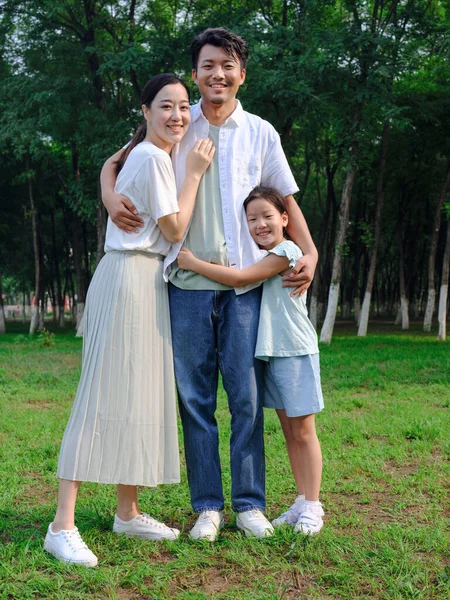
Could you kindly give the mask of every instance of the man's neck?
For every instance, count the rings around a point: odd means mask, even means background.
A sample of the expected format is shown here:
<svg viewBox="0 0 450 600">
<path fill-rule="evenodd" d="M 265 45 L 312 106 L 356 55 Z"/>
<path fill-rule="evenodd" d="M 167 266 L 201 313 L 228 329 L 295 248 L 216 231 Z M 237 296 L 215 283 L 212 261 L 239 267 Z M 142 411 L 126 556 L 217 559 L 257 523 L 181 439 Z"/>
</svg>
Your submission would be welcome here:
<svg viewBox="0 0 450 600">
<path fill-rule="evenodd" d="M 234 98 L 232 102 L 220 105 L 216 104 L 208 103 L 203 100 L 201 105 L 202 111 L 205 117 L 211 125 L 219 127 L 227 120 L 237 107 L 237 100 Z"/>
</svg>

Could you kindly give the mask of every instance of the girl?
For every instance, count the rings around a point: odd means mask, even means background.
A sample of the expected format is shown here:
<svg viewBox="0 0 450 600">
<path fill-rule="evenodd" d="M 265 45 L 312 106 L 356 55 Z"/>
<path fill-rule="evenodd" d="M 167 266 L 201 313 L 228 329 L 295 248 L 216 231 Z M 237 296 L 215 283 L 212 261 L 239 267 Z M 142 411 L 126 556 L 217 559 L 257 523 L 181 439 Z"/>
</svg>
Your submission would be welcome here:
<svg viewBox="0 0 450 600">
<path fill-rule="evenodd" d="M 285 239 L 283 234 L 289 220 L 281 194 L 272 188 L 259 186 L 252 191 L 244 203 L 247 221 L 252 238 L 267 253 L 258 263 L 240 271 L 235 269 L 205 262 L 198 259 L 188 250 L 183 248 L 178 257 L 179 268 L 194 271 L 226 285 L 240 287 L 264 281 L 258 335 L 255 356 L 267 362 L 263 401 L 264 406 L 276 409 L 286 441 L 288 454 L 298 493 L 295 503 L 272 523 L 275 527 L 286 523 L 295 527 L 294 531 L 310 535 L 318 533 L 323 525 L 323 511 L 319 500 L 322 466 L 321 448 L 315 430 L 314 414 L 322 410 L 323 402 L 320 379 L 317 335 L 307 315 L 305 296 L 290 296 L 288 288 L 282 288 L 280 275 L 287 275 L 302 255 L 301 250 L 292 242 Z"/>
<path fill-rule="evenodd" d="M 57 513 L 48 528 L 44 548 L 61 561 L 95 567 L 97 558 L 84 543 L 74 523 L 75 502 L 81 481 L 117 484 L 117 510 L 113 530 L 117 533 L 148 539 L 175 539 L 180 532 L 139 511 L 136 487 L 179 482 L 179 463 L 174 380 L 167 287 L 163 280 L 163 261 L 173 243 L 181 239 L 191 216 L 199 183 L 213 156 L 214 149 L 210 140 L 199 140 L 187 157 L 186 176 L 178 202 L 170 155 L 172 149 L 183 137 L 190 123 L 189 92 L 184 83 L 173 74 L 160 74 L 151 79 L 143 89 L 142 105 L 145 121 L 118 161 L 116 191 L 130 196 L 144 221 L 143 229 L 127 235 L 109 221 L 106 234 L 105 255 L 99 264 L 90 285 L 85 309 L 82 372 L 74 404 L 61 447 L 57 473 L 60 480 Z"/>
</svg>

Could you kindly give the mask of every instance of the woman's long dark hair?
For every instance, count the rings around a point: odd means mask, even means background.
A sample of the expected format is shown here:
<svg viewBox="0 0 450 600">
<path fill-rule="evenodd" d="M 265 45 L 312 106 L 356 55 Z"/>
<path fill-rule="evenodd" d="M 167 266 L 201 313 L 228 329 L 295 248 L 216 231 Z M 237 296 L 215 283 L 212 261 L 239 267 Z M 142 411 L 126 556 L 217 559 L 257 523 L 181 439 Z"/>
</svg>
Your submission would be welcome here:
<svg viewBox="0 0 450 600">
<path fill-rule="evenodd" d="M 181 84 L 185 89 L 190 101 L 190 93 L 188 87 L 179 77 L 172 73 L 162 73 L 153 77 L 147 82 L 142 91 L 141 98 L 141 104 L 150 108 L 151 105 L 155 97 L 161 89 L 167 85 L 174 84 Z M 134 136 L 126 148 L 122 152 L 116 163 L 116 174 L 118 174 L 122 168 L 129 154 L 134 147 L 145 139 L 147 132 L 147 123 L 145 119 L 139 127 Z"/>
</svg>

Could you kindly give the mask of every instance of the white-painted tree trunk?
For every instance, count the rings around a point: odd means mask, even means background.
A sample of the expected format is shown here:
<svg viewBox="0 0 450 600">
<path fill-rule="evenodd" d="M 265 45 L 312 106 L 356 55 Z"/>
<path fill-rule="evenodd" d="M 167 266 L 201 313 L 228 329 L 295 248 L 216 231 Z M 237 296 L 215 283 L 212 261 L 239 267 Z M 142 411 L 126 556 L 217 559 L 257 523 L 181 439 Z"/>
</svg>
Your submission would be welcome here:
<svg viewBox="0 0 450 600">
<path fill-rule="evenodd" d="M 44 306 L 40 306 L 39 311 L 39 317 L 38 321 L 39 325 L 39 331 L 40 331 L 44 330 L 45 326 L 45 310 Z"/>
<path fill-rule="evenodd" d="M 341 279 L 343 252 L 349 220 L 349 211 L 352 194 L 352 190 L 356 171 L 356 159 L 358 151 L 356 143 L 352 149 L 352 161 L 348 169 L 342 193 L 341 203 L 339 209 L 339 223 L 336 238 L 331 279 L 329 291 L 327 309 L 325 319 L 321 330 L 320 341 L 330 343 L 333 332 L 339 298 L 339 292 Z"/>
<path fill-rule="evenodd" d="M 423 328 L 425 332 L 431 331 L 432 320 L 435 308 L 435 300 L 436 296 L 435 285 L 435 261 L 439 235 L 441 224 L 442 208 L 444 204 L 450 184 L 450 160 L 448 163 L 446 176 L 441 187 L 440 194 L 436 205 L 431 238 L 430 249 L 428 260 L 428 295 Z"/>
<path fill-rule="evenodd" d="M 439 330 L 438 335 L 438 339 L 445 341 L 446 339 L 446 325 L 447 311 L 448 289 L 448 284 L 444 284 L 440 286 L 440 287 L 438 314 Z"/>
<path fill-rule="evenodd" d="M 85 304 L 80 302 L 76 304 L 76 337 L 82 337 L 83 335 L 83 319 Z"/>
<path fill-rule="evenodd" d="M 438 339 L 446 341 L 446 325 L 448 290 L 450 263 L 450 218 L 447 224 L 446 242 L 442 267 L 442 271 L 440 291 L 438 312 L 439 328 Z"/>
<path fill-rule="evenodd" d="M 436 297 L 436 292 L 434 288 L 429 288 L 428 291 L 427 301 L 424 319 L 424 324 L 423 328 L 425 332 L 430 332 L 432 323 L 432 318 L 434 313 Z"/>
<path fill-rule="evenodd" d="M 400 325 L 402 321 L 402 315 L 401 306 L 399 306 L 397 312 L 396 317 L 394 323 L 394 325 Z"/>
<path fill-rule="evenodd" d="M 401 324 L 402 330 L 408 330 L 409 328 L 409 318 L 408 303 L 408 299 L 405 297 L 401 297 L 401 303 L 400 307 L 401 313 Z"/>
<path fill-rule="evenodd" d="M 332 337 L 337 309 L 339 298 L 340 283 L 332 283 L 330 287 L 328 299 L 328 303 L 326 316 L 321 330 L 320 339 L 321 342 L 330 343 Z"/>
<path fill-rule="evenodd" d="M 31 308 L 31 319 L 29 332 L 32 336 L 38 330 L 39 322 L 39 314 L 38 307 L 35 303 Z"/>
<path fill-rule="evenodd" d="M 3 305 L 0 301 L 0 334 L 2 334 L 6 333 L 6 326 L 5 317 Z"/>
<path fill-rule="evenodd" d="M 2 273 L 0 271 L 0 334 L 5 334 L 6 332 L 6 325 L 4 309 L 3 302 L 2 278 Z"/>
<path fill-rule="evenodd" d="M 362 308 L 360 314 L 358 326 L 358 330 L 357 335 L 363 337 L 367 335 L 368 324 L 370 308 L 371 300 L 371 292 L 366 291 L 364 297 Z"/>
</svg>

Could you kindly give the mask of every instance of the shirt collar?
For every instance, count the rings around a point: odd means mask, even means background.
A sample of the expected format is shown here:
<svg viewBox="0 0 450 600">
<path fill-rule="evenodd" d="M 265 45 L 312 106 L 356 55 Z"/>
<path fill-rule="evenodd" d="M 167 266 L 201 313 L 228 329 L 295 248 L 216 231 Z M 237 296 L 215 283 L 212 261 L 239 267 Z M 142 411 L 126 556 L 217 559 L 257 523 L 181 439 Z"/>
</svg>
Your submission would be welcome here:
<svg viewBox="0 0 450 600">
<path fill-rule="evenodd" d="M 233 112 L 223 124 L 226 125 L 230 122 L 234 122 L 236 126 L 241 126 L 244 116 L 244 111 L 242 106 L 239 100 L 237 100 L 237 104 L 235 109 Z M 205 117 L 201 108 L 202 101 L 201 99 L 198 103 L 191 107 L 191 121 L 195 122 L 200 118 L 207 121 L 206 117 Z"/>
</svg>

